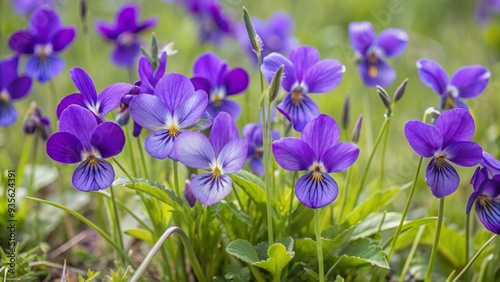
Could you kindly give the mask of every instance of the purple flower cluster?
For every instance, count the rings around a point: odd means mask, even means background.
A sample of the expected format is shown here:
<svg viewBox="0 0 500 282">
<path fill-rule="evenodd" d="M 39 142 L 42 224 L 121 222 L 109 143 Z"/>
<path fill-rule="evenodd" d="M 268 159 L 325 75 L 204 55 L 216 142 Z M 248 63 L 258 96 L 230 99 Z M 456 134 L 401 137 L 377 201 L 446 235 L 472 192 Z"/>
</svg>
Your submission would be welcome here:
<svg viewBox="0 0 500 282">
<path fill-rule="evenodd" d="M 51 136 L 47 141 L 47 154 L 54 160 L 66 164 L 80 163 L 73 174 L 72 181 L 75 188 L 81 191 L 95 191 L 107 188 L 112 184 L 115 176 L 112 165 L 105 159 L 118 155 L 123 149 L 125 142 L 125 137 L 123 131 L 119 125 L 113 122 L 109 122 L 105 121 L 99 124 L 92 112 L 78 105 L 71 105 L 61 113 L 59 124 L 59 131 Z"/>
<path fill-rule="evenodd" d="M 250 168 L 258 175 L 264 175 L 265 171 L 264 163 L 262 163 L 263 151 L 263 136 L 262 123 L 251 123 L 243 126 L 242 133 L 243 137 L 247 140 L 248 144 L 248 149 L 247 160 L 248 158 Z M 280 133 L 277 129 L 271 132 L 272 136 L 271 135 L 272 140 L 276 140 L 280 138 Z"/>
<path fill-rule="evenodd" d="M 210 205 L 217 203 L 227 196 L 232 191 L 232 179 L 227 175 L 235 173 L 241 170 L 245 163 L 247 155 L 247 141 L 238 137 L 238 130 L 234 122 L 228 113 L 220 112 L 214 120 L 209 138 L 200 133 L 194 132 L 187 132 L 180 135 L 174 145 L 175 155 L 179 161 L 190 167 L 210 171 L 207 173 L 200 173 L 191 180 L 190 185 L 191 192 L 196 199 L 203 204 Z"/>
<path fill-rule="evenodd" d="M 175 141 L 186 129 L 196 124 L 197 122 L 205 112 L 208 104 L 208 95 L 202 90 L 196 90 L 190 80 L 181 74 L 172 73 L 164 75 L 157 84 L 154 90 L 154 95 L 146 94 L 141 94 L 131 100 L 129 108 L 130 114 L 136 123 L 153 132 L 145 139 L 145 147 L 147 152 L 152 156 L 159 159 L 163 159 L 168 158 L 176 160 L 177 159 L 173 149 Z"/>
<path fill-rule="evenodd" d="M 479 96 L 485 89 L 488 84 L 490 77 L 490 72 L 484 67 L 477 65 L 461 67 L 449 78 L 445 70 L 437 63 L 429 59 L 421 59 L 417 61 L 417 67 L 419 71 L 419 76 L 423 83 L 432 88 L 435 92 L 439 94 L 441 99 L 441 109 L 445 110 L 455 108 L 463 108 L 468 109 L 467 105 L 460 99 L 469 99 Z"/>
<path fill-rule="evenodd" d="M 59 74 L 64 70 L 64 60 L 57 55 L 68 47 L 75 38 L 76 32 L 75 27 L 66 27 L 62 26 L 60 17 L 55 11 L 47 7 L 41 7 L 31 14 L 29 21 L 29 26 L 27 30 L 21 30 L 14 33 L 9 40 L 9 46 L 15 52 L 29 56 L 26 65 L 26 71 L 27 75 L 43 83 L 48 81 Z"/>
<path fill-rule="evenodd" d="M 18 115 L 18 113 L 12 102 L 25 98 L 28 95 L 32 82 L 30 78 L 26 76 L 18 76 L 18 66 L 19 58 L 17 57 L 8 58 L 0 61 L 0 126 L 4 127 L 9 126 L 16 122 Z"/>
<path fill-rule="evenodd" d="M 426 182 L 435 197 L 441 198 L 449 195 L 457 190 L 460 182 L 460 178 L 456 170 L 449 162 L 452 162 L 458 165 L 469 167 L 477 165 L 482 159 L 482 148 L 476 143 L 471 141 L 474 134 L 475 128 L 474 120 L 468 111 L 461 109 L 455 109 L 444 112 L 440 115 L 433 126 L 416 120 L 407 122 L 404 129 L 405 135 L 410 145 L 416 153 L 425 158 L 431 158 L 426 171 Z"/>
<path fill-rule="evenodd" d="M 237 67 L 229 70 L 227 62 L 222 60 L 213 53 L 207 52 L 200 56 L 195 62 L 193 68 L 193 76 L 191 80 L 196 90 L 202 90 L 208 94 L 210 102 L 207 108 L 207 112 L 212 119 L 216 117 L 220 112 L 226 112 L 230 114 L 233 120 L 237 120 L 241 113 L 241 108 L 239 104 L 228 99 L 226 97 L 242 93 L 247 89 L 249 82 L 249 75 L 243 68 Z"/>
<path fill-rule="evenodd" d="M 352 46 L 361 58 L 359 64 L 359 69 L 360 75 L 366 85 L 370 87 L 374 87 L 378 86 L 386 87 L 393 83 L 396 77 L 396 72 L 390 65 L 386 63 L 385 59 L 400 56 L 406 49 L 409 38 L 406 32 L 400 29 L 390 28 L 384 30 L 377 36 L 371 22 L 354 22 L 349 25 L 349 38 Z"/>
<path fill-rule="evenodd" d="M 471 184 L 474 190 L 470 196 L 467 205 L 466 212 L 469 213 L 473 205 L 475 204 L 475 209 L 479 219 L 488 230 L 496 234 L 500 234 L 500 161 L 497 160 L 487 152 L 483 152 L 482 168 L 477 168 L 471 180 Z"/>
<path fill-rule="evenodd" d="M 115 46 L 111 54 L 112 61 L 118 66 L 129 68 L 133 66 L 137 57 L 140 53 L 140 47 L 141 43 L 138 36 L 142 31 L 156 26 L 156 19 L 150 18 L 140 23 L 138 19 L 139 9 L 136 5 L 128 4 L 121 8 L 116 17 L 116 22 L 111 24 L 101 21 L 97 23 L 97 30 L 103 37 L 115 44 Z"/>
<path fill-rule="evenodd" d="M 284 67 L 284 77 L 282 81 L 282 88 L 288 93 L 283 100 L 277 107 L 280 112 L 291 122 L 295 130 L 301 132 L 308 122 L 309 122 L 320 114 L 319 108 L 307 94 L 318 93 L 325 93 L 334 89 L 340 82 L 346 69 L 339 61 L 332 59 L 328 59 L 320 60 L 320 53 L 315 48 L 308 46 L 301 46 L 291 52 L 289 58 L 277 53 L 272 53 L 264 58 L 263 64 L 261 70 L 266 79 L 271 82 L 276 72 L 282 64 Z"/>
<path fill-rule="evenodd" d="M 306 206 L 315 209 L 323 207 L 331 203 L 337 198 L 338 192 L 338 186 L 336 182 L 329 174 L 330 173 L 343 171 L 352 165 L 357 160 L 359 153 L 358 147 L 352 143 L 346 142 L 339 142 L 340 130 L 335 120 L 327 115 L 321 114 L 306 125 L 300 138 L 287 137 L 273 142 L 272 149 L 277 162 L 280 166 L 286 170 L 293 171 L 308 171 L 305 175 L 301 176 L 296 183 L 295 190 L 296 195 L 300 202 Z"/>
</svg>

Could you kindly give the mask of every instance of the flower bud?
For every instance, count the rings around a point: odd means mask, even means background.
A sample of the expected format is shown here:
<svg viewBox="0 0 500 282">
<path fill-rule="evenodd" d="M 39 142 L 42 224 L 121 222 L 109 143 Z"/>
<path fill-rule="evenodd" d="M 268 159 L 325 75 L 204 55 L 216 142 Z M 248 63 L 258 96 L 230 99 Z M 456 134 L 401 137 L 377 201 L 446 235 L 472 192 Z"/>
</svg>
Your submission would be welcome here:
<svg viewBox="0 0 500 282">
<path fill-rule="evenodd" d="M 360 134 L 362 126 L 362 115 L 360 115 L 357 120 L 353 129 L 351 138 L 352 142 L 357 144 L 359 142 Z"/>
<path fill-rule="evenodd" d="M 39 130 L 43 140 L 47 140 L 50 135 L 51 135 L 52 131 L 50 124 L 50 118 L 42 116 L 42 114 L 40 110 L 37 106 L 35 102 L 31 102 L 30 106 L 25 115 L 23 122 L 23 130 L 25 133 L 30 135 L 35 134 L 36 131 Z"/>
<path fill-rule="evenodd" d="M 350 97 L 347 95 L 344 101 L 342 116 L 341 121 L 342 128 L 346 131 L 349 125 L 350 107 Z"/>
<path fill-rule="evenodd" d="M 196 199 L 193 194 L 192 192 L 191 185 L 191 180 L 195 177 L 194 173 L 191 177 L 191 179 L 186 179 L 185 182 L 184 196 L 188 202 L 191 207 L 195 207 L 194 206 L 196 203 Z"/>
<path fill-rule="evenodd" d="M 386 115 L 388 117 L 390 117 L 392 115 L 392 111 L 391 102 L 388 94 L 385 89 L 380 86 L 377 85 L 376 90 L 377 88 L 377 92 L 387 110 Z"/>
<path fill-rule="evenodd" d="M 82 20 L 83 28 L 84 33 L 86 33 L 88 28 L 86 19 L 88 14 L 87 0 L 80 0 L 79 3 L 79 9 L 81 20 Z"/>
<path fill-rule="evenodd" d="M 408 82 L 408 78 L 406 78 L 397 88 L 394 93 L 393 98 L 394 102 L 398 102 L 403 96 L 406 90 L 406 86 Z"/>
<path fill-rule="evenodd" d="M 156 69 L 159 63 L 158 45 L 156 37 L 154 33 L 152 33 L 151 52 L 151 62 L 153 69 Z"/>
<path fill-rule="evenodd" d="M 254 27 L 249 14 L 246 8 L 244 6 L 243 8 L 243 17 L 248 36 L 251 44 L 252 48 L 256 54 L 260 56 L 262 42 L 259 36 L 257 35 Z"/>
<path fill-rule="evenodd" d="M 269 87 L 269 90 L 267 94 L 269 103 L 271 103 L 275 100 L 279 93 L 281 85 L 283 73 L 284 65 L 281 65 L 277 71 L 276 72 L 273 78 Z"/>
</svg>

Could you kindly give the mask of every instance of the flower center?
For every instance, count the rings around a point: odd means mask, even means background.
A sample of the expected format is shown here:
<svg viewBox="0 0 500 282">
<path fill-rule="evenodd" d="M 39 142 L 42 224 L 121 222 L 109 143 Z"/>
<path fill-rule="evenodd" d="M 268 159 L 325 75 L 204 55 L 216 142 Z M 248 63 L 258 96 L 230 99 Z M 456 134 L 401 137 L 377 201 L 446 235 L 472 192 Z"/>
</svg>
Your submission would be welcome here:
<svg viewBox="0 0 500 282">
<path fill-rule="evenodd" d="M 117 39 L 118 43 L 122 45 L 129 46 L 133 44 L 135 40 L 135 35 L 132 33 L 127 31 L 120 34 Z"/>
<path fill-rule="evenodd" d="M 50 44 L 38 44 L 34 46 L 35 55 L 36 53 L 41 59 L 41 60 L 45 62 L 50 55 L 52 54 L 53 50 L 52 45 Z"/>
<path fill-rule="evenodd" d="M 178 125 L 175 123 L 171 123 L 169 127 L 168 128 L 169 133 L 168 131 L 169 136 L 174 137 L 174 138 L 178 136 L 180 133 L 180 131 Z"/>
<path fill-rule="evenodd" d="M 301 105 L 303 100 L 303 88 L 299 86 L 299 87 L 294 88 L 294 89 L 291 94 L 292 104 L 297 107 Z"/>
<path fill-rule="evenodd" d="M 214 105 L 214 106 L 218 107 L 222 105 L 222 101 L 226 95 L 225 91 L 226 92 L 224 88 L 219 88 L 212 91 L 211 96 L 211 100 Z"/>
<path fill-rule="evenodd" d="M 219 179 L 224 173 L 221 164 L 220 166 L 217 162 L 213 162 L 211 166 L 212 168 L 212 174 L 215 179 Z"/>
<path fill-rule="evenodd" d="M 255 159 L 259 159 L 262 158 L 263 151 L 263 147 L 259 147 L 255 148 L 253 156 Z"/>
<path fill-rule="evenodd" d="M 377 55 L 373 52 L 368 56 L 369 69 L 368 73 L 370 77 L 375 78 L 373 77 L 377 77 L 378 73 L 377 65 L 378 59 Z"/>
<path fill-rule="evenodd" d="M 314 182 L 321 182 L 323 179 L 323 172 L 325 172 L 326 171 L 323 164 L 319 162 L 316 162 L 308 169 L 312 171 L 312 178 Z"/>
<path fill-rule="evenodd" d="M 96 148 L 92 147 L 91 151 L 84 151 L 82 154 L 82 159 L 86 160 L 87 161 L 91 164 L 93 165 L 97 163 L 99 157 L 100 158 L 101 158 L 101 154 L 100 153 Z"/>
<path fill-rule="evenodd" d="M 435 163 L 436 167 L 440 169 L 446 165 L 446 155 L 443 153 L 439 153 L 435 155 Z"/>
<path fill-rule="evenodd" d="M 0 94 L 0 102 L 5 103 L 7 103 L 9 100 L 9 96 L 7 92 L 5 91 L 1 91 Z"/>
</svg>

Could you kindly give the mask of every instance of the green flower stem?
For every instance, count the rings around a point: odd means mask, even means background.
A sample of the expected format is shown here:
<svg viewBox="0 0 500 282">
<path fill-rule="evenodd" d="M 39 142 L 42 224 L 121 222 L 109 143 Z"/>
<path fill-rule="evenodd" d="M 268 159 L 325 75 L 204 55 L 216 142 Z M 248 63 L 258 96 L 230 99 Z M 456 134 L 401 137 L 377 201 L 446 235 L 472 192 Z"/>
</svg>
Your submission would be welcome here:
<svg viewBox="0 0 500 282">
<path fill-rule="evenodd" d="M 363 87 L 362 96 L 361 99 L 363 102 L 364 115 L 364 119 L 363 121 L 366 134 L 366 139 L 365 137 L 366 142 L 367 150 L 375 150 L 375 148 L 373 148 L 373 134 L 371 109 L 370 96 L 370 89 L 366 87 Z"/>
<path fill-rule="evenodd" d="M 341 209 L 339 213 L 339 222 L 342 222 L 344 211 L 346 209 L 346 205 L 348 201 L 348 194 L 349 196 L 348 190 L 350 183 L 351 176 L 352 172 L 352 167 L 353 166 L 349 167 L 347 172 L 345 188 L 344 189 L 344 196 L 342 202 Z"/>
<path fill-rule="evenodd" d="M 415 174 L 412 185 L 410 189 L 410 190 L 407 201 L 405 205 L 401 219 L 399 224 L 396 230 L 396 232 L 392 240 L 391 246 L 387 257 L 388 262 L 390 262 L 393 252 L 394 252 L 397 241 L 400 234 L 409 209 L 416 186 L 418 179 L 423 160 L 423 157 L 420 157 Z"/>
<path fill-rule="evenodd" d="M 409 253 L 403 267 L 399 280 L 399 282 L 404 282 L 406 274 L 409 268 L 411 262 L 415 254 L 421 238 L 424 230 L 426 226 L 420 226 L 418 230 L 415 238 Z"/>
<path fill-rule="evenodd" d="M 114 189 L 112 185 L 109 187 L 110 191 L 111 199 L 113 210 L 114 223 L 113 224 L 115 231 L 117 235 L 119 245 L 121 249 L 121 250 L 125 251 L 124 243 L 122 233 L 119 215 L 116 202 L 116 198 L 114 193 Z"/>
<path fill-rule="evenodd" d="M 320 220 L 320 213 L 321 209 L 314 209 L 315 230 L 316 236 L 317 253 L 318 259 L 318 263 L 319 271 L 318 273 L 320 282 L 324 282 L 324 270 L 323 255 L 322 244 Z"/>
<path fill-rule="evenodd" d="M 29 140 L 27 138 L 24 144 L 16 171 L 17 173 L 17 181 L 18 183 L 22 183 L 24 179 L 24 175 L 26 164 L 28 163 L 30 154 L 31 152 L 32 146 Z M 2 159 L 6 159 L 8 155 L 4 156 L 2 156 Z M 6 149 L 1 151 L 6 152 Z M 6 167 L 11 167 L 9 166 L 3 166 Z"/>
<path fill-rule="evenodd" d="M 379 189 L 383 189 L 384 175 L 385 169 L 385 161 L 387 142 L 389 133 L 390 125 L 390 118 L 388 121 L 387 128 L 385 131 L 384 138 L 382 146 L 382 150 L 381 155 L 379 173 L 379 180 L 378 185 L 379 183 Z"/>
<path fill-rule="evenodd" d="M 130 155 L 130 161 L 132 168 L 133 175 L 137 177 L 138 176 L 137 169 L 135 163 L 136 163 L 134 159 L 132 146 L 131 139 L 133 138 L 127 126 L 122 127 L 124 128 L 125 134 L 127 138 L 126 139 L 126 143 L 128 151 L 130 152 L 129 157 Z"/>
<path fill-rule="evenodd" d="M 178 196 L 182 197 L 182 194 L 181 196 L 178 180 L 178 163 L 175 161 L 173 161 L 173 165 L 174 183 L 174 187 L 175 191 Z"/>
<path fill-rule="evenodd" d="M 180 228 L 175 226 L 167 229 L 158 240 L 140 265 L 137 270 L 132 277 L 130 281 L 132 282 L 136 282 L 140 279 L 147 268 L 156 254 L 162 247 L 164 243 L 172 234 L 176 233 L 179 235 L 182 242 L 186 250 L 197 280 L 201 282 L 206 282 L 207 280 L 203 272 L 190 241 L 185 232 Z"/>
<path fill-rule="evenodd" d="M 268 239 L 269 245 L 274 243 L 273 225 L 272 216 L 272 188 L 272 172 L 270 160 L 270 140 L 270 135 L 268 135 L 268 128 L 269 123 L 266 119 L 266 107 L 265 107 L 267 99 L 263 98 L 262 103 L 261 110 L 262 114 L 263 132 L 263 137 L 264 149 L 263 147 L 264 155 L 265 176 L 266 196 L 267 199 L 266 204 L 267 219 L 268 227 Z"/>
<path fill-rule="evenodd" d="M 466 214 L 465 233 L 465 258 L 468 262 L 470 255 L 470 212 Z M 467 282 L 469 281 L 468 273 L 467 269 L 466 272 L 464 274 L 464 281 Z"/>
<path fill-rule="evenodd" d="M 141 141 L 140 136 L 137 136 L 136 141 L 138 142 L 136 142 L 138 149 L 138 150 L 140 153 L 141 163 L 142 163 L 144 175 L 146 179 L 149 179 L 149 176 L 148 171 L 144 154 L 144 150 L 142 146 L 142 142 Z"/>
<path fill-rule="evenodd" d="M 154 215 L 154 211 L 152 210 L 154 207 L 143 193 L 139 191 L 137 192 L 141 199 L 148 214 L 149 219 L 150 219 L 153 226 L 153 237 L 158 240 L 158 234 L 160 233 L 158 230 L 158 225 L 156 221 L 156 217 Z M 171 272 L 170 266 L 168 264 L 169 260 L 168 259 L 167 253 L 163 247 L 161 250 L 162 257 L 164 262 L 163 267 L 164 270 L 171 280 L 173 280 L 173 276 Z M 133 184 L 137 183 L 135 180 L 123 166 L 114 158 L 112 158 L 115 163 L 122 171 Z"/>
<path fill-rule="evenodd" d="M 379 132 L 373 148 L 370 154 L 366 165 L 360 182 L 359 191 L 356 191 L 354 205 L 356 204 L 363 189 L 365 184 L 369 169 L 370 169 L 375 153 L 389 124 L 390 118 L 386 118 L 384 121 L 382 126 Z"/>
<path fill-rule="evenodd" d="M 498 235 L 493 235 L 476 253 L 470 260 L 464 268 L 452 281 L 453 282 L 454 282 L 458 281 L 461 276 L 465 274 L 470 267 L 471 267 L 474 262 L 486 248 L 497 236 Z"/>
<path fill-rule="evenodd" d="M 287 222 L 288 230 L 291 231 L 291 221 L 293 205 L 293 202 L 295 194 L 295 185 L 297 180 L 298 174 L 298 172 L 294 172 L 292 180 L 291 192 L 289 205 L 289 209 Z"/>
<path fill-rule="evenodd" d="M 442 197 L 444 198 L 440 198 L 440 203 L 438 213 L 438 220 L 436 232 L 434 241 L 428 266 L 425 282 L 429 282 L 432 281 L 432 275 L 435 261 L 438 249 L 440 237 L 440 234 L 442 226 L 444 207 L 444 199 L 446 198 Z"/>
<path fill-rule="evenodd" d="M 37 130 L 34 136 L 33 145 L 33 153 L 31 163 L 31 170 L 29 182 L 28 186 L 29 192 L 29 196 L 35 197 L 35 192 L 36 192 L 34 184 L 34 181 L 36 169 L 35 169 L 37 161 L 38 149 L 38 140 L 40 139 L 40 135 L 38 130 Z M 40 238 L 43 236 L 41 228 L 39 228 L 39 217 L 38 208 L 37 210 L 38 205 L 36 203 L 33 211 L 34 215 L 34 221 L 33 228 L 35 240 L 37 243 L 40 242 Z"/>
</svg>

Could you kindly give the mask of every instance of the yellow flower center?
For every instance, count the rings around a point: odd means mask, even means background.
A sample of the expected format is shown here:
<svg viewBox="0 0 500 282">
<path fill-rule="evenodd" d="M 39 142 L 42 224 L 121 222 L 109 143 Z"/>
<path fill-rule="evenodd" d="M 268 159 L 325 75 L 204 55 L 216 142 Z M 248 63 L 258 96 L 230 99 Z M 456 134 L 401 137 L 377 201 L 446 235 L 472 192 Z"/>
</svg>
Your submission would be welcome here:
<svg viewBox="0 0 500 282">
<path fill-rule="evenodd" d="M 169 136 L 174 137 L 174 138 L 178 136 L 180 133 L 178 126 L 174 123 L 172 123 L 168 128 L 169 133 L 168 131 Z"/>
<path fill-rule="evenodd" d="M 7 103 L 9 101 L 9 97 L 7 93 L 5 92 L 0 92 L 0 101 L 4 103 Z"/>
<path fill-rule="evenodd" d="M 300 88 L 295 88 L 292 92 L 291 98 L 292 100 L 292 104 L 295 106 L 300 106 L 303 100 L 303 95 L 302 93 L 303 89 L 299 87 Z"/>
<path fill-rule="evenodd" d="M 213 177 L 217 179 L 220 178 L 220 177 L 222 173 L 220 169 L 216 166 L 213 170 L 212 173 Z"/>
<path fill-rule="evenodd" d="M 446 157 L 444 153 L 439 153 L 435 155 L 435 163 L 436 167 L 441 168 L 445 166 L 446 164 Z"/>
<path fill-rule="evenodd" d="M 312 178 L 315 183 L 317 183 L 323 181 L 323 172 L 325 172 L 325 169 L 322 163 L 315 163 L 309 168 L 312 172 Z"/>
<path fill-rule="evenodd" d="M 90 163 L 88 164 L 95 165 L 97 163 L 97 159 L 96 156 L 92 155 L 88 156 L 87 161 Z"/>
<path fill-rule="evenodd" d="M 221 106 L 222 102 L 222 98 L 220 96 L 216 95 L 215 95 L 213 99 L 213 104 L 217 107 Z"/>
<path fill-rule="evenodd" d="M 378 59 L 376 55 L 373 53 L 368 57 L 369 67 L 369 76 L 373 78 L 373 77 L 377 77 L 378 73 L 378 70 L 376 64 Z"/>
</svg>

